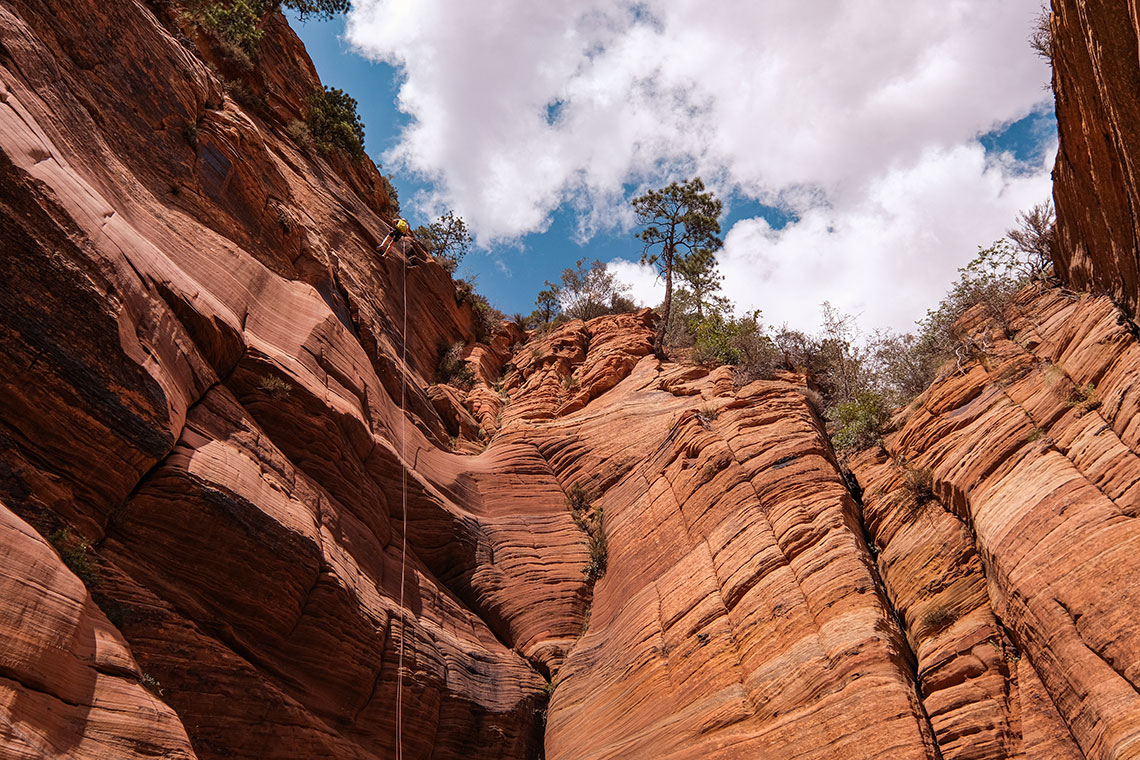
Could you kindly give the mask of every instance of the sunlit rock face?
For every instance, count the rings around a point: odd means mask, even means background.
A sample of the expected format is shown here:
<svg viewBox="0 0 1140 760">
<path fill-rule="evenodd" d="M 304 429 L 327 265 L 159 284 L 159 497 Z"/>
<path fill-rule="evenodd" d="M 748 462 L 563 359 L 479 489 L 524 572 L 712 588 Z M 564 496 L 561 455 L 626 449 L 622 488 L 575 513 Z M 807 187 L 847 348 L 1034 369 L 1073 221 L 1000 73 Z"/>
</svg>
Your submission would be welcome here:
<svg viewBox="0 0 1140 760">
<path fill-rule="evenodd" d="M 1129 323 L 1107 297 L 1028 289 L 1006 317 L 971 312 L 962 325 L 976 350 L 899 415 L 883 446 L 840 465 L 802 375 L 755 381 L 651 355 L 655 315 L 648 310 L 525 332 L 508 323 L 477 344 L 474 315 L 443 268 L 412 247 L 377 256 L 393 210 L 373 164 L 296 141 L 318 79 L 299 41 L 277 13 L 267 17 L 257 68 L 243 69 L 163 2 L 84 1 L 0 4 L 0 383 L 0 758 L 353 758 L 418 758 L 1137 758 L 1136 565 L 1138 350 Z M 1124 192 L 1112 173 L 1079 174 L 1078 203 L 1058 191 L 1062 222 Z M 458 387 L 441 383 L 439 357 L 458 342 L 471 376 Z M 1093 276 L 1113 264 L 1073 254 Z"/>
<path fill-rule="evenodd" d="M 1118 321 L 1121 312 L 1108 299 L 1029 287 L 1002 321 L 977 308 L 961 320 L 978 358 L 950 372 L 900 413 L 882 448 L 862 453 L 851 465 L 863 489 L 864 520 L 887 593 L 917 657 L 919 689 L 944 757 L 1134 758 L 1140 738 L 1140 701 L 1134 685 L 1138 653 L 1140 589 L 1133 580 L 1140 569 L 1140 476 L 1137 369 L 1140 364 L 1140 345 Z"/>
</svg>

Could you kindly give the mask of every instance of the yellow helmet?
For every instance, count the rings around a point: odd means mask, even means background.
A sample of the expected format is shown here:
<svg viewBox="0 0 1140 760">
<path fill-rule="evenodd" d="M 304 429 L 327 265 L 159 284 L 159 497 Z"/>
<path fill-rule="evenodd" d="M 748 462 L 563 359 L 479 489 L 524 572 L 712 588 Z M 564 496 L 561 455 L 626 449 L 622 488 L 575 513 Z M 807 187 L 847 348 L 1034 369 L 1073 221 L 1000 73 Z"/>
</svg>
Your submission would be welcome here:
<svg viewBox="0 0 1140 760">
<path fill-rule="evenodd" d="M 403 218 L 399 218 L 396 222 L 395 227 L 402 233 L 406 234 L 409 230 L 409 226 L 407 221 Z"/>
</svg>

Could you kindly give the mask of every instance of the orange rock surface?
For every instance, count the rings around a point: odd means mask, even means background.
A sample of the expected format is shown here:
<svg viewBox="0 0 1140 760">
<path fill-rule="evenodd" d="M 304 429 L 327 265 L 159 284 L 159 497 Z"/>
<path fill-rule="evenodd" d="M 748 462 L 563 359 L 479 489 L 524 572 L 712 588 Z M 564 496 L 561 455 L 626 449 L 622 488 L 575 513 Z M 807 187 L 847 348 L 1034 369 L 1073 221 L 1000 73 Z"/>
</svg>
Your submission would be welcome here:
<svg viewBox="0 0 1140 760">
<path fill-rule="evenodd" d="M 281 15 L 268 16 L 257 67 L 237 70 L 215 39 L 161 2 L 10 0 L 0 10 L 0 344 L 0 758 L 393 758 L 399 700 L 405 758 L 500 758 L 1140 758 L 1136 567 L 1140 356 L 1130 323 L 1107 299 L 1057 290 L 1025 294 L 1009 331 L 973 314 L 978 360 L 944 377 L 901 416 L 885 447 L 852 461 L 865 501 L 853 498 L 802 377 L 790 374 L 738 387 L 731 372 L 660 361 L 650 351 L 656 316 L 648 310 L 530 331 L 506 324 L 478 345 L 472 313 L 442 266 L 373 251 L 388 230 L 390 203 L 374 165 L 293 142 L 289 122 L 304 119 L 317 74 Z M 438 350 L 462 342 L 473 388 L 437 384 Z"/>
<path fill-rule="evenodd" d="M 950 372 L 900 414 L 900 429 L 886 438 L 883 450 L 864 453 L 851 464 L 862 486 L 865 522 L 888 596 L 900 617 L 917 658 L 924 704 L 945 758 L 1128 758 L 1140 756 L 1140 699 L 1135 684 L 1140 658 L 1136 612 L 1140 597 L 1140 531 L 1135 524 L 1140 467 L 1136 379 L 1140 346 L 1118 319 L 1121 314 L 1109 299 L 1031 287 L 1023 292 L 1007 331 L 978 308 L 966 316 L 979 359 Z"/>
</svg>

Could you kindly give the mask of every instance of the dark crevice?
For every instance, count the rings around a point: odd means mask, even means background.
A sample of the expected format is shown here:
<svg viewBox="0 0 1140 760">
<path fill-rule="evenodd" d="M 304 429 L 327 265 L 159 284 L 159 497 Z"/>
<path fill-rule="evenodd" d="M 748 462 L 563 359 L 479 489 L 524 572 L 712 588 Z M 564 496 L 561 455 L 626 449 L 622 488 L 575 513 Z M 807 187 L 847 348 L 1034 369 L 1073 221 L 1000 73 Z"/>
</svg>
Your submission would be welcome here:
<svg viewBox="0 0 1140 760">
<path fill-rule="evenodd" d="M 944 760 L 933 725 L 925 704 L 922 686 L 918 674 L 918 658 L 910 643 L 905 622 L 892 602 L 884 581 L 880 573 L 877 561 L 878 552 L 869 533 L 864 516 L 863 490 L 855 474 L 849 470 L 843 470 L 843 479 L 857 507 L 856 514 L 862 533 L 862 538 L 867 551 L 866 558 L 869 571 L 882 604 L 889 613 L 896 627 L 896 639 L 903 655 L 914 692 L 916 704 L 921 711 L 921 715 L 929 734 L 936 760 Z"/>
</svg>

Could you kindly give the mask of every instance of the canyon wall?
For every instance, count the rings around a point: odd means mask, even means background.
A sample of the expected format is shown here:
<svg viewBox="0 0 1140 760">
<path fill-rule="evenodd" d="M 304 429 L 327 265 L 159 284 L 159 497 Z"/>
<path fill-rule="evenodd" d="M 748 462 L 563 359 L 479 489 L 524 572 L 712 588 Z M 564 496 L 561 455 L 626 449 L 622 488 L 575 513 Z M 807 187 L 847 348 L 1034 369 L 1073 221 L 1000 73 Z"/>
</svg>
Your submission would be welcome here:
<svg viewBox="0 0 1140 760">
<path fill-rule="evenodd" d="M 1135 3 L 1122 0 L 1091 2 L 1084 0 L 1053 0 L 1051 52 L 1060 145 L 1054 170 L 1054 190 L 1059 244 L 1054 255 L 1057 274 L 1072 288 L 1109 294 L 1134 318 L 1140 305 L 1140 173 L 1136 165 L 1140 152 L 1140 30 Z"/>
<path fill-rule="evenodd" d="M 0 758 L 393 758 L 399 740 L 409 758 L 1140 758 L 1137 569 L 1137 331 L 1109 297 L 1030 287 L 1007 316 L 974 310 L 962 324 L 972 353 L 899 414 L 883 445 L 840 466 L 806 378 L 792 373 L 740 384 L 729 367 L 711 370 L 653 358 L 651 311 L 569 322 L 541 335 L 506 324 L 477 344 L 474 313 L 443 268 L 412 246 L 377 256 L 393 205 L 373 164 L 296 140 L 318 79 L 299 41 L 278 13 L 268 17 L 257 66 L 247 69 L 167 2 L 0 0 L 0 384 Z M 1113 289 L 1135 248 L 1079 248 L 1082 213 L 1128 196 L 1123 179 L 1073 162 L 1057 197 L 1070 284 L 1087 283 L 1129 304 L 1127 288 Z M 462 342 L 475 386 L 464 390 L 435 382 L 439 348 Z M 1090 87 L 1098 75 L 1058 62 L 1059 90 Z M 1075 11 L 1054 26 L 1075 36 L 1102 33 Z"/>
</svg>

